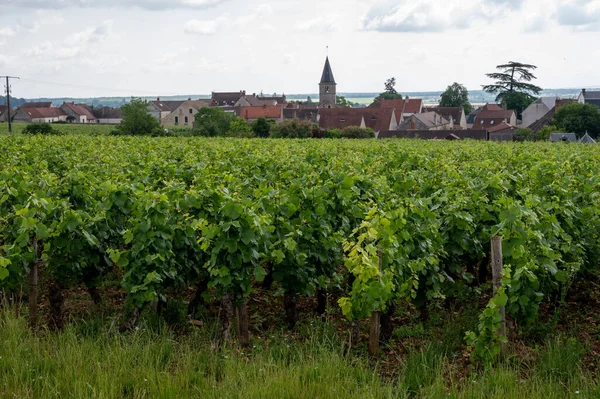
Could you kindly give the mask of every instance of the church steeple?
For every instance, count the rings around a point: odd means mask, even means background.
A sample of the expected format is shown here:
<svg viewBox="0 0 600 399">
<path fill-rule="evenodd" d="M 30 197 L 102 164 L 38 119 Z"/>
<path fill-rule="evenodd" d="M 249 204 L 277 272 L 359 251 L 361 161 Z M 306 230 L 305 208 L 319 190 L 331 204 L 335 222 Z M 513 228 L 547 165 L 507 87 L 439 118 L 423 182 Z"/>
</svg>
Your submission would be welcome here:
<svg viewBox="0 0 600 399">
<path fill-rule="evenodd" d="M 330 64 L 328 57 L 327 56 L 321 79 L 319 86 L 320 90 L 319 89 L 320 96 L 319 100 L 320 104 L 319 106 L 325 108 L 334 108 L 336 105 L 336 84 Z"/>
<path fill-rule="evenodd" d="M 326 60 L 321 79 L 321 84 L 325 84 L 327 83 L 332 84 L 336 84 L 335 81 L 330 64 L 328 57 L 327 56 Z"/>
</svg>

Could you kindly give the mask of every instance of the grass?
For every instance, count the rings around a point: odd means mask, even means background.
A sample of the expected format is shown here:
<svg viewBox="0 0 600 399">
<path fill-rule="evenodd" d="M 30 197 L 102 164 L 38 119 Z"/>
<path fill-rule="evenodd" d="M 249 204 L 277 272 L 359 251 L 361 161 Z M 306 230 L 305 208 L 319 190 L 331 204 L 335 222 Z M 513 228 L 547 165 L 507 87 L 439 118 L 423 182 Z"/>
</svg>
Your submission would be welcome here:
<svg viewBox="0 0 600 399">
<path fill-rule="evenodd" d="M 347 357 L 343 356 L 343 344 L 332 324 L 315 320 L 301 325 L 293 336 L 282 330 L 275 330 L 253 337 L 253 348 L 243 352 L 234 345 L 217 351 L 212 344 L 214 327 L 195 329 L 185 334 L 174 334 L 164 323 L 145 320 L 136 331 L 124 334 L 117 333 L 115 320 L 109 318 L 70 322 L 62 333 L 54 333 L 43 330 L 34 333 L 27 327 L 25 318 L 16 318 L 13 311 L 4 311 L 0 317 L 0 398 L 193 398 L 431 398 L 600 398 L 600 390 L 592 375 L 582 370 L 581 359 L 585 349 L 574 340 L 554 340 L 539 348 L 537 360 L 527 367 L 507 360 L 493 368 L 478 370 L 471 364 L 471 371 L 461 376 L 460 366 L 449 357 L 442 345 L 428 344 L 422 348 L 409 351 L 396 366 L 396 372 L 386 378 L 381 375 L 380 364 L 373 363 L 360 351 Z"/>
</svg>

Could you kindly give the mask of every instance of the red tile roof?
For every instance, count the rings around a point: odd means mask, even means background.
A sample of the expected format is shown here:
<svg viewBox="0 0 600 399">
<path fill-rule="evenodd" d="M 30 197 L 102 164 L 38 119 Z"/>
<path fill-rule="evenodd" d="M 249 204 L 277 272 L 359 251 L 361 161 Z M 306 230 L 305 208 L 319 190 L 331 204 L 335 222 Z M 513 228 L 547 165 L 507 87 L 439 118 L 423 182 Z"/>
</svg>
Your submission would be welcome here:
<svg viewBox="0 0 600 399">
<path fill-rule="evenodd" d="M 502 122 L 492 127 L 488 128 L 488 131 L 491 133 L 496 133 L 501 131 L 510 130 L 514 130 L 514 127 L 509 124 L 505 122 Z"/>
<path fill-rule="evenodd" d="M 319 127 L 323 129 L 342 129 L 351 126 L 361 126 L 362 121 L 364 120 L 366 127 L 373 129 L 376 132 L 389 129 L 392 121 L 392 118 L 395 114 L 394 109 L 372 108 L 324 108 L 319 110 Z"/>
<path fill-rule="evenodd" d="M 269 119 L 280 119 L 282 116 L 282 106 L 252 106 L 248 107 L 240 107 L 240 116 L 247 120 L 250 119 L 266 118 Z"/>
<path fill-rule="evenodd" d="M 491 103 L 487 103 L 482 107 L 482 111 L 500 111 L 504 110 L 502 107 L 496 104 Z"/>
<path fill-rule="evenodd" d="M 20 108 L 48 108 L 53 107 L 53 106 L 52 102 L 28 102 L 30 103 L 25 103 L 20 106 Z"/>
<path fill-rule="evenodd" d="M 400 111 L 403 113 L 409 113 L 413 114 L 422 112 L 423 103 L 423 99 L 397 99 L 395 100 L 382 100 L 376 101 L 369 106 L 369 108 L 392 108 Z"/>
<path fill-rule="evenodd" d="M 32 119 L 53 118 L 66 115 L 62 109 L 58 108 L 24 108 L 23 111 L 27 113 Z"/>
<path fill-rule="evenodd" d="M 74 113 L 77 115 L 82 116 L 86 116 L 87 121 L 88 120 L 95 120 L 96 118 L 92 113 L 90 108 L 88 106 L 81 104 L 74 104 L 72 101 L 71 103 L 65 102 L 62 106 L 69 109 Z"/>
</svg>

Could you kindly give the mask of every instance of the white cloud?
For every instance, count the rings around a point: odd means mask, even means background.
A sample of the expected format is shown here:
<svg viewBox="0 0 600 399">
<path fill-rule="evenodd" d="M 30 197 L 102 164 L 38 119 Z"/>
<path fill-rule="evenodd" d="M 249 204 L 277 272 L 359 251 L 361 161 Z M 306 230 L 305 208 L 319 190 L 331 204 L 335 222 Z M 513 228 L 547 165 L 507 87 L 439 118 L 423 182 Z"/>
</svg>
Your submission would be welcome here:
<svg viewBox="0 0 600 399">
<path fill-rule="evenodd" d="M 297 31 L 306 32 L 333 32 L 338 31 L 341 29 L 338 17 L 337 15 L 330 16 L 324 17 L 318 17 L 313 19 L 301 21 L 295 24 L 295 28 Z"/>
<path fill-rule="evenodd" d="M 212 20 L 191 20 L 187 22 L 184 26 L 184 32 L 188 34 L 207 35 L 212 35 L 216 33 L 229 25 L 227 17 L 223 16 Z"/>
<path fill-rule="evenodd" d="M 112 34 L 113 20 L 108 20 L 99 25 L 85 30 L 68 37 L 65 41 L 66 44 L 72 46 L 82 46 L 91 43 L 100 42 L 104 40 Z"/>
<path fill-rule="evenodd" d="M 92 0 L 56 0 L 52 1 L 42 0 L 4 0 L 5 5 L 24 8 L 45 9 L 91 8 L 98 8 L 119 7 L 126 8 L 135 7 L 150 10 L 162 10 L 182 8 L 195 9 L 205 9 L 215 7 L 230 0 L 106 0 L 102 1 Z"/>
<path fill-rule="evenodd" d="M 502 18 L 510 12 L 520 9 L 524 0 L 473 0 L 467 4 L 461 0 L 445 0 L 442 6 L 439 0 L 423 0 L 416 2 L 409 0 L 394 1 L 384 0 L 375 2 L 364 17 L 361 25 L 362 29 L 369 31 L 390 32 L 438 32 L 450 29 L 468 29 L 475 20 L 485 20 L 490 21 Z"/>
<path fill-rule="evenodd" d="M 273 14 L 272 7 L 266 4 L 261 4 L 250 14 L 237 17 L 230 17 L 227 13 L 221 16 L 210 20 L 200 20 L 194 19 L 187 22 L 184 26 L 184 32 L 188 34 L 207 35 L 213 35 L 224 30 L 229 29 L 249 28 L 257 21 L 264 22 L 266 18 Z M 258 29 L 265 31 L 272 31 L 276 29 L 273 26 L 267 23 L 263 23 Z"/>
<path fill-rule="evenodd" d="M 579 31 L 591 31 L 600 30 L 600 0 L 572 0 L 560 4 L 555 15 L 555 18 L 559 25 L 567 26 Z"/>
</svg>

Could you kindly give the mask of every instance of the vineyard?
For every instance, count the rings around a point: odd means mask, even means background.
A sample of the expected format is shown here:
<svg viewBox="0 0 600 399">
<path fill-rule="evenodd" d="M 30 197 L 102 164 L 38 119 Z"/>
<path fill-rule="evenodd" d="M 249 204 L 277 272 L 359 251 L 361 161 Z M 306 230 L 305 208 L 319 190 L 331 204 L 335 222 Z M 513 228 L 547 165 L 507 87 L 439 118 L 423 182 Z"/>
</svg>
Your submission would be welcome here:
<svg viewBox="0 0 600 399">
<path fill-rule="evenodd" d="M 325 313 L 327 293 L 335 293 L 335 304 L 351 326 L 376 314 L 381 316 L 381 335 L 386 335 L 390 318 L 406 302 L 425 316 L 432 302 L 455 300 L 464 290 L 478 290 L 488 303 L 465 339 L 477 359 L 495 359 L 507 337 L 498 333 L 503 308 L 514 335 L 536 322 L 542 305 L 557 306 L 565 298 L 573 282 L 600 273 L 600 152 L 596 147 L 580 145 L 466 143 L 358 140 L 354 141 L 230 140 L 89 137 L 85 136 L 37 137 L 5 137 L 0 138 L 0 288 L 7 299 L 29 289 L 30 321 L 37 325 L 38 281 L 48 284 L 52 327 L 62 327 L 63 290 L 83 284 L 96 303 L 102 300 L 98 287 L 108 274 L 119 276 L 121 288 L 127 293 L 121 330 L 135 328 L 141 310 L 161 311 L 172 299 L 193 288 L 196 294 L 189 304 L 191 316 L 209 293 L 220 301 L 221 339 L 228 340 L 237 314 L 237 338 L 242 346 L 250 344 L 246 303 L 255 288 L 276 285 L 283 290 L 285 320 L 292 329 L 298 320 L 297 301 L 304 296 L 316 296 L 319 313 Z M 502 236 L 503 275 L 493 296 L 485 286 L 492 281 L 490 240 Z"/>
</svg>

